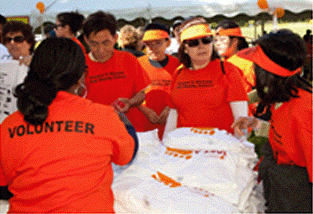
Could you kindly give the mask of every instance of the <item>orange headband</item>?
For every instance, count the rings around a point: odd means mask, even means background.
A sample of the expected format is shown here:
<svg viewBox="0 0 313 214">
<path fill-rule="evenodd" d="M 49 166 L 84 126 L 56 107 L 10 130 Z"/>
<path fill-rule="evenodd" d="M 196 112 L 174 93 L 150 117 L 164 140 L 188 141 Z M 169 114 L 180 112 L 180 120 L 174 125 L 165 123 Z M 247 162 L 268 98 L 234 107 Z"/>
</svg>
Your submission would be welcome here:
<svg viewBox="0 0 313 214">
<path fill-rule="evenodd" d="M 158 39 L 169 38 L 169 34 L 166 31 L 162 30 L 149 30 L 145 32 L 143 39 L 143 41 L 158 40 Z"/>
<path fill-rule="evenodd" d="M 195 39 L 212 35 L 212 33 L 208 25 L 206 24 L 197 24 L 199 25 L 194 25 L 184 30 L 183 31 L 181 34 L 181 41 L 183 42 L 184 40 Z"/>
<path fill-rule="evenodd" d="M 239 28 L 228 28 L 230 29 L 225 29 L 217 30 L 219 31 L 215 34 L 222 36 L 222 35 L 229 36 L 243 37 L 242 34 L 241 29 Z"/>
<path fill-rule="evenodd" d="M 301 67 L 293 71 L 291 71 L 283 67 L 282 67 L 274 62 L 263 52 L 262 48 L 258 45 L 258 46 L 250 48 L 247 48 L 238 52 L 237 53 L 236 55 L 242 58 L 247 59 L 253 62 L 259 66 L 263 69 L 273 74 L 283 77 L 289 77 L 301 72 Z"/>
</svg>

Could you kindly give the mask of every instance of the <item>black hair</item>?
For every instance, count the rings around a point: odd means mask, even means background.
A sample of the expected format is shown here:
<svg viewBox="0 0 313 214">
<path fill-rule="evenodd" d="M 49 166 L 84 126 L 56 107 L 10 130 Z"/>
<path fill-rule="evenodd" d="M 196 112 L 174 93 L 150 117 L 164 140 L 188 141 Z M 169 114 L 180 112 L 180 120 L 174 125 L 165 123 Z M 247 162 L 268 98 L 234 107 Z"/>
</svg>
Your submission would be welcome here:
<svg viewBox="0 0 313 214">
<path fill-rule="evenodd" d="M 89 36 L 92 32 L 97 33 L 103 30 L 109 30 L 112 36 L 115 36 L 117 29 L 117 22 L 115 18 L 112 14 L 103 12 L 104 11 L 98 11 L 98 12 L 91 14 L 88 16 L 83 25 L 83 32 L 88 39 Z"/>
<path fill-rule="evenodd" d="M 193 16 L 188 18 L 181 24 L 181 28 L 180 30 L 181 32 L 190 27 L 194 25 L 203 24 L 207 24 L 206 20 L 202 17 Z M 187 68 L 191 67 L 192 65 L 191 60 L 189 55 L 185 53 L 185 46 L 182 42 L 179 47 L 177 56 L 181 63 Z M 218 55 L 214 48 L 213 47 L 211 58 L 210 60 L 212 61 L 217 58 L 218 58 Z"/>
<path fill-rule="evenodd" d="M 29 123 L 35 125 L 42 124 L 46 119 L 48 115 L 48 108 L 56 96 L 58 91 L 64 91 L 69 89 L 78 82 L 78 81 L 82 76 L 85 70 L 85 57 L 79 45 L 70 39 L 66 38 L 49 38 L 42 41 L 38 48 L 36 50 L 30 65 L 28 73 L 23 83 L 17 86 L 15 91 L 15 95 L 17 98 L 17 105 L 18 109 L 24 116 L 24 120 Z"/>
<path fill-rule="evenodd" d="M 185 53 L 185 45 L 183 44 L 181 44 L 178 50 L 178 56 L 177 56 L 180 62 L 187 68 L 191 67 L 192 65 L 191 60 L 189 55 Z M 215 49 L 213 47 L 211 58 L 210 60 L 212 61 L 218 58 L 219 58 L 217 53 Z"/>
<path fill-rule="evenodd" d="M 306 46 L 302 38 L 298 35 L 287 29 L 282 29 L 276 32 L 277 33 L 272 32 L 263 36 L 255 42 L 262 48 L 262 49 L 265 54 L 273 61 L 279 65 L 291 71 L 303 66 L 306 59 Z"/>
<path fill-rule="evenodd" d="M 7 20 L 4 16 L 0 14 L 0 25 L 2 25 L 6 24 Z"/>
<path fill-rule="evenodd" d="M 72 32 L 72 33 L 76 35 L 77 32 L 82 28 L 83 22 L 85 18 L 83 15 L 77 12 L 65 12 L 57 15 L 57 18 L 58 20 L 61 24 L 63 26 L 69 25 L 70 29 Z"/>
<path fill-rule="evenodd" d="M 239 27 L 239 25 L 235 22 L 227 19 L 222 21 L 217 25 L 216 29 L 220 27 L 224 29 L 240 28 Z M 229 35 L 230 41 L 231 39 L 230 44 L 232 43 L 234 38 L 237 38 L 238 40 L 237 49 L 238 51 L 249 47 L 249 45 L 245 38 L 242 37 L 230 36 Z"/>
<path fill-rule="evenodd" d="M 170 34 L 170 30 L 169 30 L 168 26 L 167 26 L 164 24 L 157 22 L 153 22 L 155 23 L 150 23 L 146 26 L 145 27 L 145 31 L 152 30 L 161 30 L 165 31 L 169 34 Z"/>
<path fill-rule="evenodd" d="M 265 35 L 258 40 L 256 42 L 268 57 L 277 64 L 291 71 L 293 71 L 303 66 L 306 58 L 306 48 L 304 42 L 300 36 L 289 30 L 283 29 L 274 33 L 270 33 Z M 293 98 L 298 97 L 298 88 L 301 88 L 311 93 L 312 93 L 312 86 L 299 76 L 301 74 L 297 74 L 287 77 L 278 76 L 267 71 L 255 64 L 256 84 L 258 95 L 261 99 L 261 105 L 267 106 L 276 102 L 286 102 Z"/>
<path fill-rule="evenodd" d="M 22 33 L 26 40 L 31 46 L 30 52 L 34 51 L 33 50 L 33 47 L 35 43 L 35 37 L 33 33 L 32 32 L 32 28 L 30 25 L 20 21 L 13 20 L 8 22 L 3 26 L 2 33 L 1 38 L 2 36 L 2 41 L 4 41 L 4 37 L 9 33 L 13 33 L 20 32 Z"/>
</svg>

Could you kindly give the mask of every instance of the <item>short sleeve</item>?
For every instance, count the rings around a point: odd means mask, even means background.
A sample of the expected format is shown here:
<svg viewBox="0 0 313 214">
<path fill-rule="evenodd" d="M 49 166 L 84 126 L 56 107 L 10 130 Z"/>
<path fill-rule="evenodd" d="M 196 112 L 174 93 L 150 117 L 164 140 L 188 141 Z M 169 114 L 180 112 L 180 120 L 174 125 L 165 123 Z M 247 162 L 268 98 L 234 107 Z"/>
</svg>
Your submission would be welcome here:
<svg viewBox="0 0 313 214">
<path fill-rule="evenodd" d="M 247 93 L 244 87 L 244 85 L 243 78 L 241 77 L 239 68 L 227 62 L 224 62 L 225 72 L 225 76 L 227 80 L 226 86 L 228 87 L 226 100 L 229 102 L 238 101 L 248 101 L 248 98 Z"/>
<path fill-rule="evenodd" d="M 135 93 L 137 93 L 141 91 L 148 86 L 151 82 L 151 81 L 148 75 L 141 65 L 140 64 L 136 57 L 135 57 L 130 58 L 130 59 L 134 65 L 135 71 L 135 75 L 133 76 L 135 85 L 134 84 L 134 89 Z"/>
<path fill-rule="evenodd" d="M 108 111 L 104 113 L 107 115 L 106 121 L 109 121 L 110 125 L 109 127 L 105 126 L 103 127 L 105 128 L 109 128 L 109 132 L 107 133 L 111 139 L 113 148 L 112 162 L 119 165 L 124 165 L 130 162 L 134 154 L 135 144 L 134 140 L 128 132 L 123 123 L 119 118 L 117 114 L 113 111 L 113 107 L 112 109 L 108 107 Z"/>
</svg>

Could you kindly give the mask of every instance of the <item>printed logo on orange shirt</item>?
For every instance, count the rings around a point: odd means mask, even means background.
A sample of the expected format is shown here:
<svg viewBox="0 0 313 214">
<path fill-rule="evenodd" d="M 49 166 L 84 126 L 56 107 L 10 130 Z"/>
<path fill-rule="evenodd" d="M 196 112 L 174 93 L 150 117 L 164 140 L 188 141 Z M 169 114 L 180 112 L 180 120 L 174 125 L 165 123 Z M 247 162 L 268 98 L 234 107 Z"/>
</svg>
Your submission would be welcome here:
<svg viewBox="0 0 313 214">
<path fill-rule="evenodd" d="M 90 76 L 89 75 L 90 83 L 96 83 L 104 81 L 113 80 L 123 79 L 127 78 L 127 76 L 124 71 L 117 71 L 113 72 L 106 72 L 98 75 Z"/>
</svg>

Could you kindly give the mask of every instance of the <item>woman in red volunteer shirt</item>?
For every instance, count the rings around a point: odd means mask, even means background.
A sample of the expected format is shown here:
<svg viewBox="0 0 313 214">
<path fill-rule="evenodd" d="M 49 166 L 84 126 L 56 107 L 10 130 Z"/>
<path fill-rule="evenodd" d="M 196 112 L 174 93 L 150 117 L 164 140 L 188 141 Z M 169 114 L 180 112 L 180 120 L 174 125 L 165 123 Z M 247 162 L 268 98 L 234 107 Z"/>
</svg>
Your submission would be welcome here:
<svg viewBox="0 0 313 214">
<path fill-rule="evenodd" d="M 251 64 L 253 64 L 249 61 L 247 62 L 239 58 L 235 55 L 238 51 L 249 47 L 245 37 L 243 36 L 240 28 L 237 23 L 230 20 L 224 20 L 217 25 L 216 31 L 216 35 L 214 39 L 214 46 L 219 56 L 224 60 L 226 60 L 236 66 L 241 70 L 243 78 L 244 78 L 245 88 L 247 92 L 250 92 L 255 85 L 255 76 Z"/>
<path fill-rule="evenodd" d="M 7 117 L 1 125 L 0 185 L 7 185 L 13 196 L 9 201 L 10 205 L 9 212 L 38 213 L 88 212 L 95 213 L 114 212 L 113 205 L 114 200 L 111 188 L 113 177 L 112 162 L 121 165 L 127 164 L 132 158 L 134 153 L 134 141 L 127 131 L 112 107 L 93 103 L 89 100 L 82 98 L 80 92 L 84 85 L 85 57 L 80 47 L 70 39 L 64 38 L 51 38 L 43 41 L 36 50 L 31 63 L 28 74 L 23 83 L 16 88 L 18 111 Z"/>
<path fill-rule="evenodd" d="M 177 69 L 173 77 L 171 88 L 171 94 L 172 108 L 176 110 L 171 111 L 166 127 L 165 133 L 176 127 L 215 127 L 233 133 L 231 126 L 235 119 L 240 116 L 247 115 L 247 102 L 248 98 L 243 85 L 243 81 L 237 68 L 228 62 L 221 62 L 213 49 L 213 35 L 206 21 L 202 18 L 194 18 L 182 24 L 181 31 L 181 45 L 178 53 L 178 57 L 183 64 L 183 66 Z M 175 111 L 177 111 L 177 121 Z"/>
<path fill-rule="evenodd" d="M 249 49 L 238 52 L 238 56 L 245 58 L 254 62 L 254 68 L 256 76 L 256 86 L 258 94 L 261 100 L 260 104 L 270 107 L 271 113 L 269 136 L 269 143 L 266 143 L 263 148 L 263 159 L 259 167 L 259 174 L 264 184 L 264 192 L 268 207 L 267 212 L 298 212 L 312 213 L 312 87 L 300 77 L 301 71 L 305 61 L 306 53 L 305 45 L 301 37 L 289 30 L 284 29 L 276 32 L 265 35 L 256 41 L 257 46 Z M 261 122 L 257 119 L 251 117 L 239 118 L 233 126 L 239 135 L 241 129 L 258 126 Z"/>
<path fill-rule="evenodd" d="M 240 74 L 242 75 L 244 82 L 244 86 L 247 93 L 251 92 L 255 86 L 255 76 L 251 61 L 238 57 L 236 54 L 238 51 L 249 47 L 249 46 L 246 40 L 247 37 L 244 37 L 239 26 L 236 22 L 229 20 L 224 20 L 218 24 L 216 30 L 216 35 L 214 41 L 214 46 L 218 54 L 222 60 L 227 61 L 231 63 L 240 69 Z M 253 116 L 254 113 L 256 113 L 256 104 L 252 102 L 249 106 L 249 115 Z"/>
</svg>

